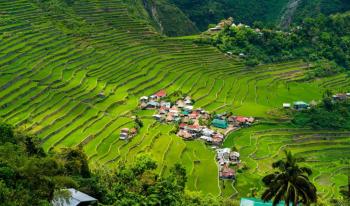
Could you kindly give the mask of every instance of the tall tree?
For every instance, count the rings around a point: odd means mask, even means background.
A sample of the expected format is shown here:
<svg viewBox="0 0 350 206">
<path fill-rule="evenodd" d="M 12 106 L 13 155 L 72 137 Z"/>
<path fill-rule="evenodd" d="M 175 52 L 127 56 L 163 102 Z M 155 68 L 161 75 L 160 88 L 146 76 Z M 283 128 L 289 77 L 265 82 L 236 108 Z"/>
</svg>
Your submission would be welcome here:
<svg viewBox="0 0 350 206">
<path fill-rule="evenodd" d="M 272 164 L 272 168 L 277 169 L 277 171 L 264 177 L 262 180 L 267 188 L 264 192 L 261 197 L 264 201 L 268 201 L 273 199 L 273 205 L 277 205 L 281 200 L 285 200 L 285 205 L 289 205 L 291 202 L 293 206 L 299 205 L 297 204 L 301 203 L 304 205 L 309 205 L 313 203 L 317 202 L 316 188 L 313 184 L 309 179 L 308 176 L 312 174 L 311 168 L 304 167 L 300 167 L 297 163 L 301 160 L 294 157 L 291 152 L 285 151 L 286 160 L 280 160 Z"/>
</svg>

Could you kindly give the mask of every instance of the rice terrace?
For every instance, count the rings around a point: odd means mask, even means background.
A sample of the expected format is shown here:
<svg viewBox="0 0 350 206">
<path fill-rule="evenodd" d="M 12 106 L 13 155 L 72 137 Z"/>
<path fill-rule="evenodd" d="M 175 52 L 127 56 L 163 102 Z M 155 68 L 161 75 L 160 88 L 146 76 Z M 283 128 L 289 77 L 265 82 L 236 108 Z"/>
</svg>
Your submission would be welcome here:
<svg viewBox="0 0 350 206">
<path fill-rule="evenodd" d="M 297 157 L 306 158 L 302 164 L 312 168 L 313 172 L 310 178 L 317 188 L 317 194 L 325 200 L 341 198 L 341 187 L 347 186 L 350 170 L 350 132 L 347 128 L 334 130 L 325 128 L 315 129 L 309 126 L 298 126 L 292 123 L 293 102 L 302 101 L 311 105 L 321 102 L 327 92 L 331 92 L 336 102 L 336 94 L 344 94 L 349 102 L 350 82 L 349 73 L 345 72 L 314 78 L 307 78 L 316 65 L 299 58 L 253 65 L 246 65 L 242 56 L 220 51 L 218 47 L 202 42 L 200 35 L 169 37 L 161 34 L 150 21 L 143 19 L 138 7 L 133 8 L 130 0 L 91 0 L 61 1 L 61 7 L 46 7 L 34 0 L 0 1 L 0 121 L 14 126 L 25 133 L 38 136 L 45 152 L 81 146 L 92 170 L 100 167 L 114 168 L 123 163 L 132 164 L 139 154 L 148 153 L 157 163 L 156 173 L 160 176 L 167 176 L 175 164 L 180 163 L 186 170 L 187 178 L 186 189 L 229 199 L 248 197 L 264 188 L 262 177 L 272 172 L 271 163 L 284 157 L 284 150 L 289 150 Z M 222 135 L 222 142 L 213 145 L 199 136 L 187 140 L 177 133 L 186 126 L 205 120 L 209 122 L 198 125 L 209 130 L 213 133 Z M 234 178 L 221 178 L 220 173 L 222 166 L 217 159 L 217 148 L 229 148 L 238 152 L 239 163 L 231 167 L 234 172 Z M 250 117 L 255 120 L 246 125 L 245 120 L 231 131 L 216 127 L 210 121 L 214 119 L 226 121 L 230 116 L 235 123 L 238 117 Z M 179 99 L 185 101 L 185 97 L 191 98 L 190 108 L 180 110 L 181 118 L 165 120 L 167 114 Z M 160 91 L 167 93 L 160 96 L 153 108 L 140 108 L 140 98 L 152 96 Z M 169 102 L 163 121 L 157 120 L 158 108 Z M 200 108 L 193 122 L 191 118 L 182 127 L 183 117 Z M 205 113 L 207 118 L 199 119 Z"/>
</svg>

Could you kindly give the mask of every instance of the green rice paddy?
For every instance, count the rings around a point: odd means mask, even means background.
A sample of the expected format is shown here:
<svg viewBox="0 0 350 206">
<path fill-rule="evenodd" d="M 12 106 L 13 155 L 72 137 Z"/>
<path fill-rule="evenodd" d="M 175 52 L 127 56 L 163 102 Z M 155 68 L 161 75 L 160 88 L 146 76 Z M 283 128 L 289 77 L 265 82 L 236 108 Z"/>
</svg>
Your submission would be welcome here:
<svg viewBox="0 0 350 206">
<path fill-rule="evenodd" d="M 81 0 L 69 6 L 65 15 L 58 15 L 45 11 L 30 0 L 0 1 L 0 119 L 17 126 L 29 133 L 34 134 L 41 138 L 45 149 L 71 147 L 82 145 L 93 167 L 100 165 L 114 167 L 121 161 L 132 161 L 138 153 L 150 153 L 158 163 L 158 173 L 166 175 L 172 164 L 179 163 L 185 166 L 189 176 L 187 188 L 228 197 L 234 195 L 245 195 L 251 187 L 261 187 L 260 177 L 270 170 L 271 162 L 281 154 L 281 148 L 287 148 L 310 159 L 309 163 L 315 170 L 314 178 L 321 193 L 326 196 L 337 195 L 338 186 L 342 184 L 349 169 L 345 165 L 345 159 L 349 157 L 348 133 L 338 134 L 334 131 L 326 141 L 310 138 L 317 134 L 328 136 L 329 131 L 289 130 L 285 125 L 265 126 L 258 126 L 232 134 L 224 144 L 228 146 L 236 145 L 241 151 L 242 158 L 249 166 L 248 172 L 239 175 L 238 181 L 233 189 L 230 182 L 219 182 L 214 151 L 200 141 L 185 142 L 169 132 L 173 129 L 171 125 L 160 125 L 148 117 L 153 114 L 143 111 L 138 113 L 145 124 L 140 133 L 129 142 L 119 140 L 120 128 L 133 126 L 133 116 L 137 107 L 139 97 L 152 94 L 163 88 L 169 93 L 179 90 L 190 95 L 196 100 L 195 107 L 201 107 L 212 112 L 232 111 L 236 114 L 266 118 L 269 110 L 281 106 L 283 102 L 319 100 L 326 89 L 342 91 L 350 88 L 350 80 L 344 75 L 340 75 L 308 82 L 296 82 L 304 77 L 307 64 L 299 60 L 260 66 L 253 68 L 246 68 L 238 58 L 226 56 L 213 47 L 193 44 L 192 38 L 169 38 L 160 36 L 148 24 L 129 15 L 127 8 L 121 0 Z M 81 27 L 71 29 L 64 24 L 73 20 L 83 22 Z M 339 150 L 345 151 L 339 157 Z M 296 135 L 299 139 L 293 140 Z"/>
</svg>

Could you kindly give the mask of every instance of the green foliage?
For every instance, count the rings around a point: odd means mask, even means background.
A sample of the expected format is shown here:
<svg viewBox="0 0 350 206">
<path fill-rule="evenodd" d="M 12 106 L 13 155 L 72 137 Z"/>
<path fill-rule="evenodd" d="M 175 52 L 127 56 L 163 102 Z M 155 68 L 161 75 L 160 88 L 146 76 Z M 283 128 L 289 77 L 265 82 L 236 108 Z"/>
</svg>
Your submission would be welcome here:
<svg viewBox="0 0 350 206">
<path fill-rule="evenodd" d="M 139 155 L 134 163 L 130 165 L 121 164 L 114 172 L 110 171 L 103 172 L 98 175 L 99 184 L 106 193 L 106 197 L 102 201 L 103 204 L 114 205 L 137 205 L 141 203 L 144 205 L 220 205 L 221 200 L 211 196 L 204 196 L 200 193 L 196 193 L 185 191 L 185 185 L 187 180 L 186 171 L 180 164 L 175 164 L 170 170 L 170 174 L 164 177 L 159 177 L 155 172 L 156 166 L 157 168 L 156 162 L 151 159 L 150 156 L 143 154 L 144 155 Z"/>
<path fill-rule="evenodd" d="M 221 32 L 213 37 L 209 40 L 201 40 L 210 43 L 216 46 L 221 50 L 225 52 L 230 51 L 237 55 L 243 53 L 246 57 L 246 65 L 253 66 L 261 62 L 265 63 L 283 61 L 290 59 L 302 58 L 308 61 L 316 61 L 315 68 L 310 74 L 310 78 L 332 75 L 342 71 L 341 67 L 350 69 L 350 13 L 345 13 L 328 17 L 322 16 L 313 19 L 308 18 L 299 26 L 294 28 L 289 32 L 284 32 L 276 30 L 264 29 L 259 30 L 245 26 L 233 27 L 227 27 Z"/>
<path fill-rule="evenodd" d="M 257 21 L 260 29 L 263 24 L 266 26 L 274 26 L 280 23 L 280 19 L 284 14 L 287 6 L 290 1 L 286 0 L 168 0 L 180 8 L 197 26 L 202 31 L 207 29 L 207 25 L 220 21 L 222 19 L 232 16 L 236 22 L 240 22 L 248 24 L 252 24 Z M 290 19 L 295 23 L 300 23 L 307 17 L 316 17 L 321 14 L 327 15 L 338 12 L 343 12 L 350 9 L 350 4 L 348 0 L 339 0 L 335 1 L 323 0 L 305 0 L 303 1 L 299 1 L 295 12 L 291 14 Z"/>
<path fill-rule="evenodd" d="M 309 110 L 302 111 L 298 112 L 294 115 L 293 123 L 297 125 L 302 127 L 309 126 L 315 129 L 333 129 L 331 130 L 340 129 L 350 129 L 350 102 L 346 101 L 339 101 L 333 102 L 330 97 L 324 97 L 322 104 Z"/>
<path fill-rule="evenodd" d="M 10 125 L 2 123 L 0 123 L 0 143 L 3 144 L 7 142 L 15 143 L 16 141 L 16 139 L 14 137 L 13 127 Z"/>
<path fill-rule="evenodd" d="M 150 18 L 152 21 L 154 26 L 162 33 L 168 36 L 181 36 L 193 34 L 199 32 L 197 28 L 179 8 L 165 0 L 144 0 L 144 5 L 149 14 Z"/>
<path fill-rule="evenodd" d="M 299 167 L 298 164 L 299 161 L 289 152 L 285 151 L 286 160 L 280 160 L 272 164 L 273 169 L 279 169 L 275 173 L 267 175 L 262 180 L 267 188 L 264 192 L 261 197 L 264 201 L 268 201 L 273 199 L 273 205 L 277 205 L 283 199 L 287 204 L 292 203 L 293 206 L 297 206 L 301 203 L 304 205 L 309 205 L 316 202 L 317 200 L 316 188 L 311 182 L 308 178 L 312 173 L 311 169 L 304 167 Z"/>
<path fill-rule="evenodd" d="M 222 205 L 220 199 L 210 196 L 204 196 L 199 193 L 184 192 L 187 180 L 186 171 L 184 167 L 179 164 L 175 164 L 170 170 L 170 174 L 164 177 L 159 177 L 155 170 L 157 166 L 156 162 L 148 155 L 144 154 L 139 155 L 133 163 L 129 165 L 125 164 L 120 164 L 116 170 L 97 170 L 91 174 L 88 164 L 86 156 L 83 152 L 81 147 L 73 149 L 65 149 L 58 152 L 52 151 L 48 154 L 44 153 L 35 138 L 19 133 L 15 133 L 10 125 L 4 124 L 0 124 L 1 140 L 8 140 L 9 135 L 14 142 L 6 141 L 0 147 L 0 197 L 1 205 L 11 206 L 16 205 L 36 205 L 41 206 L 48 205 L 55 195 L 65 195 L 60 193 L 60 189 L 73 187 L 85 192 L 99 199 L 100 203 L 110 205 Z"/>
<path fill-rule="evenodd" d="M 267 23 L 274 24 L 275 21 L 279 19 L 280 13 L 285 4 L 289 1 L 287 0 L 272 0 L 270 1 L 252 0 L 247 1 L 243 0 L 169 0 L 173 3 L 179 7 L 184 13 L 188 15 L 191 20 L 196 23 L 196 24 L 201 31 L 205 30 L 209 24 L 217 22 L 225 18 L 232 16 L 234 17 L 235 21 L 240 22 L 251 24 L 255 21 L 259 20 Z"/>
</svg>

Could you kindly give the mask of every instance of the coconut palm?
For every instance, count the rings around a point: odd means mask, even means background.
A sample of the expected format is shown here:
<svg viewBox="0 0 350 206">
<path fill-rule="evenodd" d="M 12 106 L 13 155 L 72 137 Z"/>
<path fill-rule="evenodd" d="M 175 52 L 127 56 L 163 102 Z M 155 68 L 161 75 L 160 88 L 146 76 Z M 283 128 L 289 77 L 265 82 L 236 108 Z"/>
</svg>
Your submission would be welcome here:
<svg viewBox="0 0 350 206">
<path fill-rule="evenodd" d="M 294 157 L 291 152 L 285 151 L 286 160 L 280 160 L 272 164 L 273 168 L 279 170 L 272 174 L 267 175 L 262 180 L 267 188 L 264 192 L 261 197 L 264 201 L 268 201 L 273 199 L 273 206 L 277 205 L 281 200 L 285 200 L 285 205 L 289 205 L 291 202 L 293 206 L 299 205 L 297 204 L 301 203 L 304 205 L 309 205 L 317 201 L 316 188 L 310 181 L 308 177 L 312 172 L 310 168 L 304 167 L 299 167 L 297 163 L 301 160 Z"/>
</svg>

